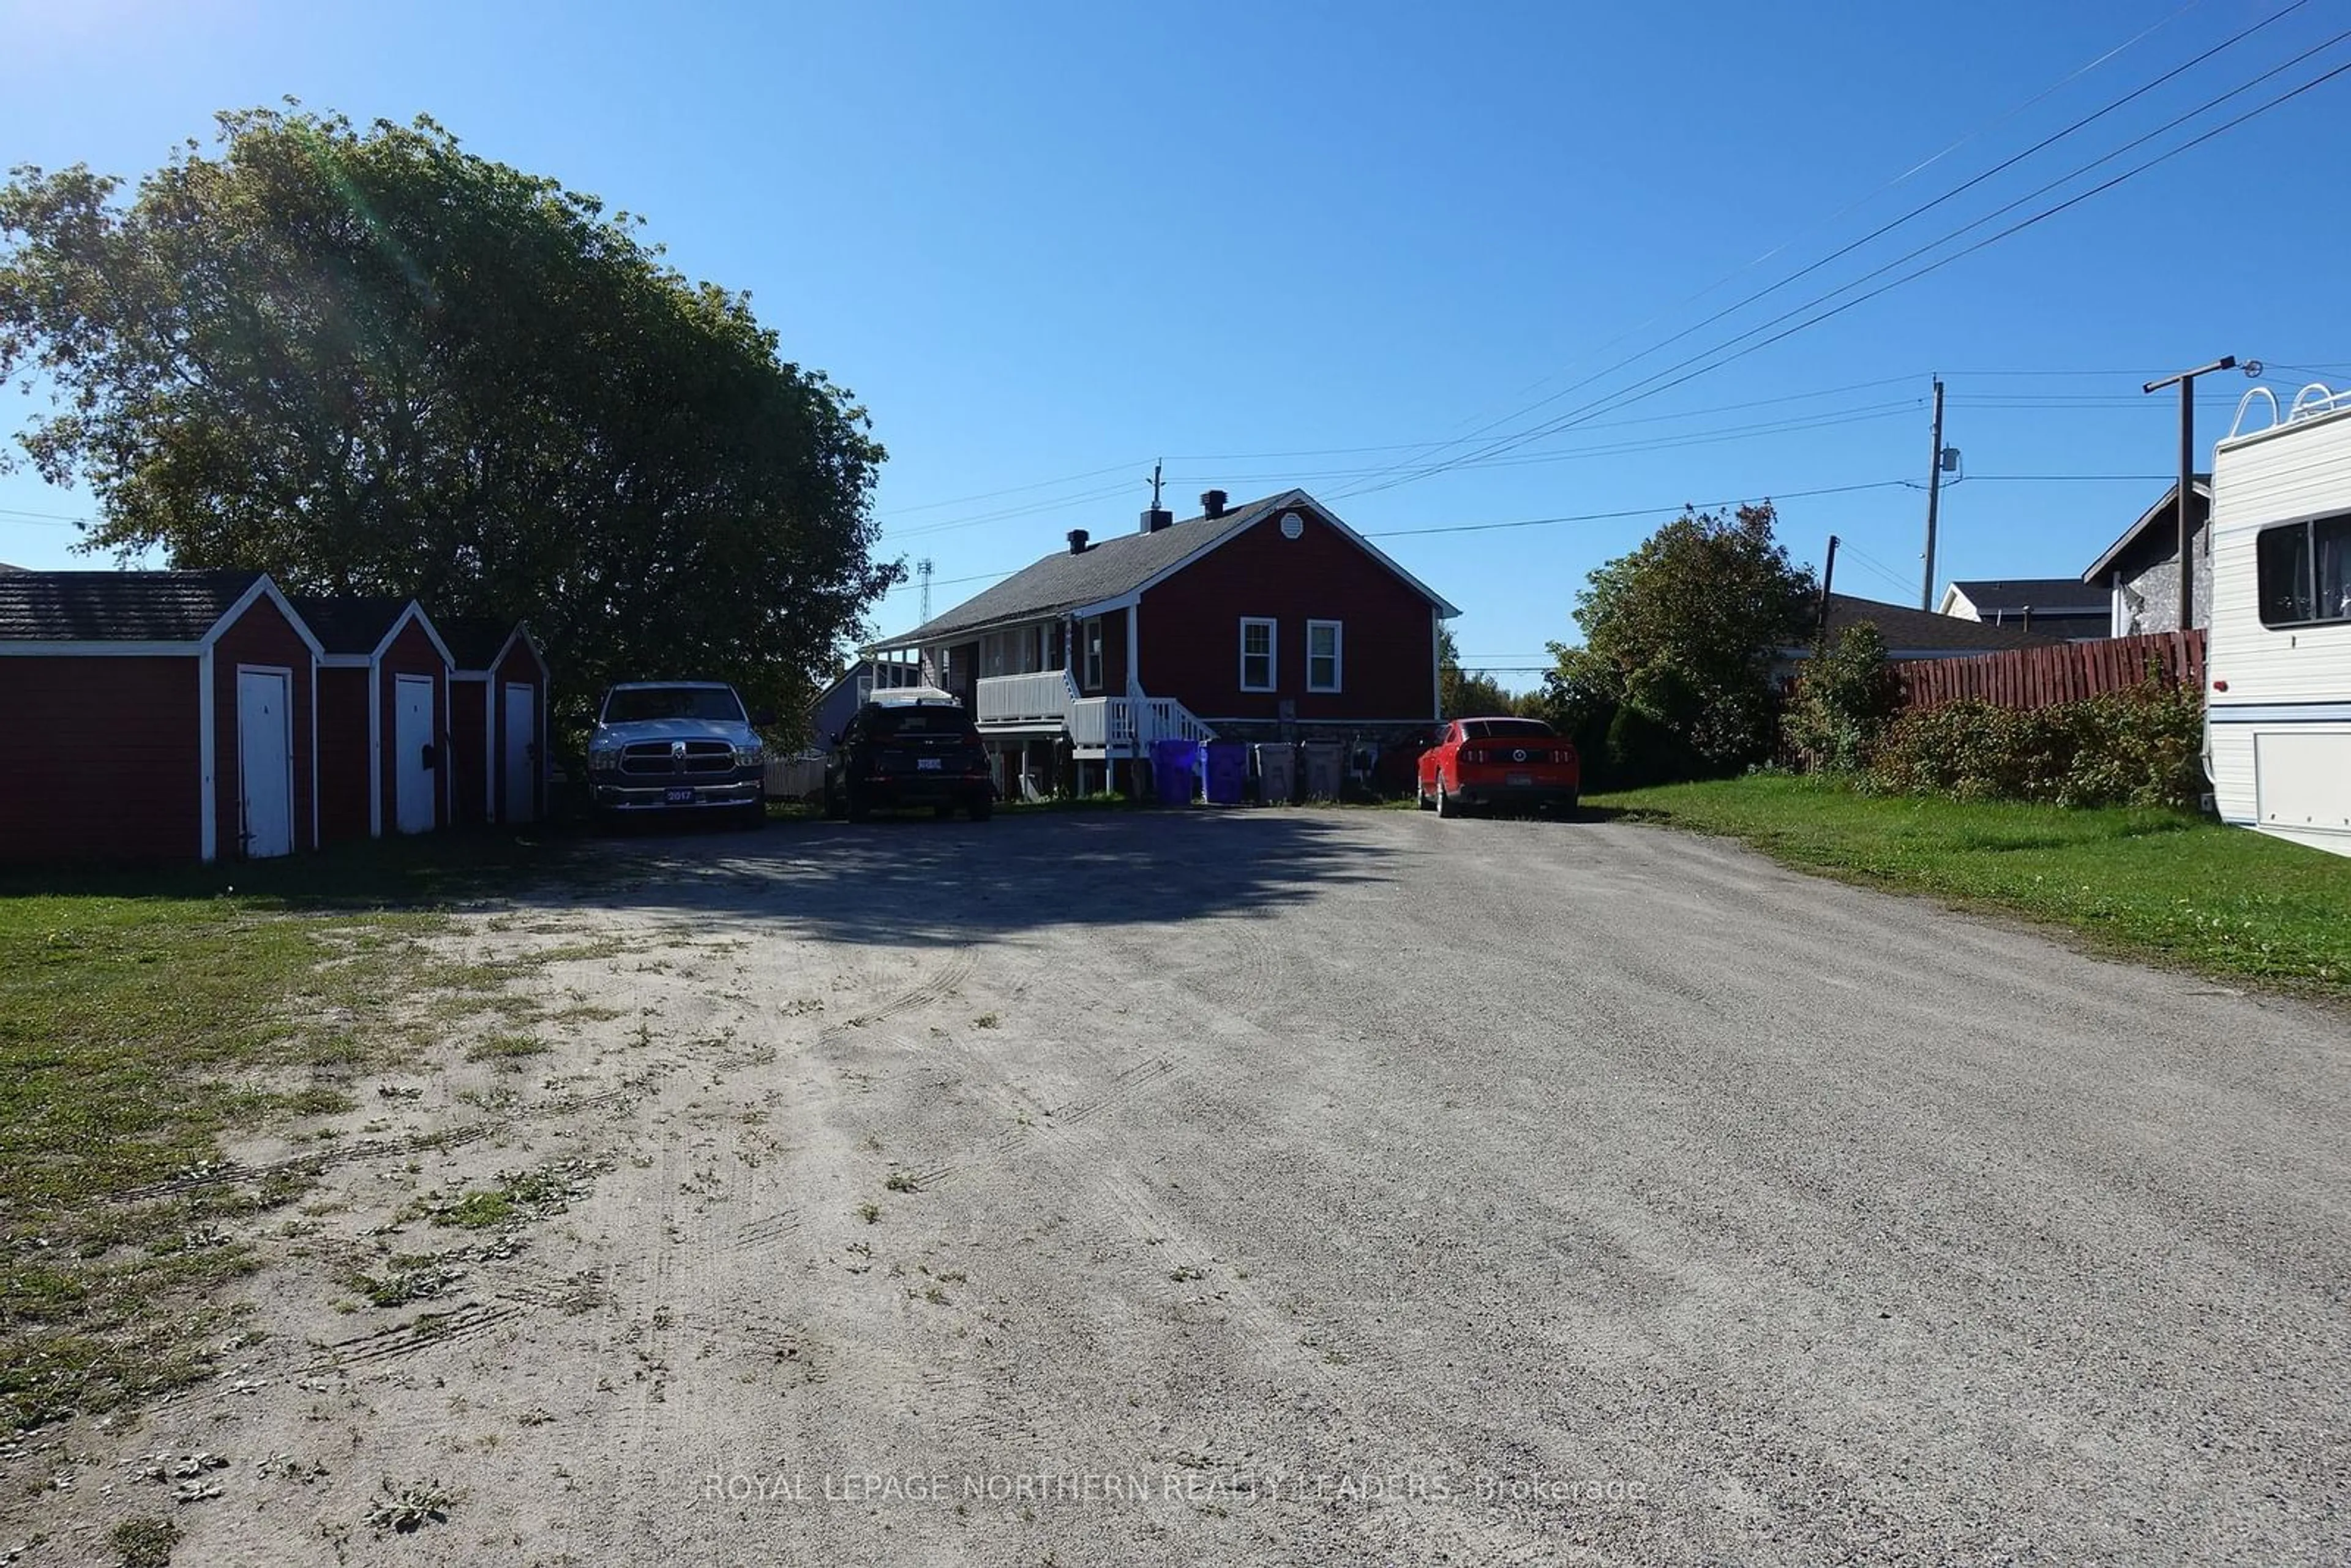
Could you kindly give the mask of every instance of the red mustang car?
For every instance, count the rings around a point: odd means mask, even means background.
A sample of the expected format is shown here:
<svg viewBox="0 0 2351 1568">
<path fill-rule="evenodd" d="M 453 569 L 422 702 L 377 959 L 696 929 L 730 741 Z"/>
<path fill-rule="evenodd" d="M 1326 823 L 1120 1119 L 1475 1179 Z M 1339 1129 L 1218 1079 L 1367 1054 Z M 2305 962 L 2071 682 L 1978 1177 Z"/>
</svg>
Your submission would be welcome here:
<svg viewBox="0 0 2351 1568">
<path fill-rule="evenodd" d="M 1509 716 L 1461 718 L 1447 724 L 1435 745 L 1417 759 L 1416 799 L 1422 809 L 1434 808 L 1440 816 L 1453 817 L 1471 809 L 1510 806 L 1573 810 L 1580 790 L 1580 762 L 1574 747 L 1544 721 Z"/>
</svg>

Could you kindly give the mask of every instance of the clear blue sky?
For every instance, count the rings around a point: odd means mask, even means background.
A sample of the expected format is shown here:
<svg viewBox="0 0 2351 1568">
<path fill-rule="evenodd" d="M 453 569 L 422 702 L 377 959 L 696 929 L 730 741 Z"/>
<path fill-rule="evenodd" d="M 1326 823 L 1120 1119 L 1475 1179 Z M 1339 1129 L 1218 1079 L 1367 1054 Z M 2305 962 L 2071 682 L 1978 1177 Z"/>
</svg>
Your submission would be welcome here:
<svg viewBox="0 0 2351 1568">
<path fill-rule="evenodd" d="M 1162 455 L 1183 516 L 1210 484 L 1244 497 L 1303 484 L 1465 610 L 1456 633 L 1472 662 L 1517 666 L 1562 636 L 1584 572 L 1630 547 L 1680 504 L 1772 493 L 1801 559 L 1842 534 L 1841 589 L 1914 600 L 1924 496 L 1901 486 L 1804 497 L 1800 491 L 1925 477 L 1928 372 L 1942 371 L 1969 478 L 1946 494 L 1941 578 L 2077 573 L 2164 487 L 2161 478 L 2010 480 L 1996 476 L 2163 476 L 2176 465 L 2174 403 L 2138 382 L 2226 353 L 2351 376 L 2351 303 L 2335 278 L 2351 237 L 2341 172 L 2350 74 L 2020 235 L 1720 369 L 1483 462 L 1374 489 L 1379 471 L 1497 421 L 1486 440 L 1577 410 L 2013 200 L 2351 26 L 2338 0 L 2313 2 L 2096 123 L 1762 301 L 1524 415 L 1522 410 L 1837 248 L 2279 10 L 2288 0 L 1999 0 L 1957 8 L 1698 0 L 1674 6 L 1289 3 L 1253 5 L 313 5 L 265 0 L 0 0 L 0 151 L 11 161 L 141 173 L 221 109 L 297 98 L 361 119 L 433 113 L 475 149 L 642 213 L 683 271 L 746 289 L 794 355 L 863 398 L 892 455 L 876 501 L 889 550 L 935 561 L 937 608 L 1057 546 L 1067 528 L 1131 528 Z M 0 559 L 71 565 L 72 529 L 26 513 L 86 514 L 90 502 L 20 474 L 0 481 Z M 1978 238 L 2351 58 L 2347 41 L 1968 237 Z M 1627 510 L 1639 516 L 1487 532 L 1396 531 Z M 2213 382 L 2199 463 L 2245 382 Z M 914 620 L 911 588 L 879 608 L 879 631 Z"/>
</svg>

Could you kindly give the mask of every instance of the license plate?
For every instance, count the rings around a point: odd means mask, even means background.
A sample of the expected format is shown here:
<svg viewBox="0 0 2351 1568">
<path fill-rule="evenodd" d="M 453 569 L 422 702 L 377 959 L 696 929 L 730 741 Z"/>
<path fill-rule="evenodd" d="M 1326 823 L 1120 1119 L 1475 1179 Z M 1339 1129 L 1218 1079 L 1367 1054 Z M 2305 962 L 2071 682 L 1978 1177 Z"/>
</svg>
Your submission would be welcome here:
<svg viewBox="0 0 2351 1568">
<path fill-rule="evenodd" d="M 665 792 L 665 802 L 672 804 L 692 804 L 695 799 L 695 792 L 692 787 L 676 787 L 667 789 Z"/>
<path fill-rule="evenodd" d="M 1510 773 L 1506 776 L 1506 784 L 1510 787 L 1531 787 L 1533 782 L 1532 776 L 1528 773 Z"/>
<path fill-rule="evenodd" d="M 917 759 L 917 770 L 922 771 L 937 771 L 943 769 L 943 759 L 935 758 L 923 758 Z"/>
</svg>

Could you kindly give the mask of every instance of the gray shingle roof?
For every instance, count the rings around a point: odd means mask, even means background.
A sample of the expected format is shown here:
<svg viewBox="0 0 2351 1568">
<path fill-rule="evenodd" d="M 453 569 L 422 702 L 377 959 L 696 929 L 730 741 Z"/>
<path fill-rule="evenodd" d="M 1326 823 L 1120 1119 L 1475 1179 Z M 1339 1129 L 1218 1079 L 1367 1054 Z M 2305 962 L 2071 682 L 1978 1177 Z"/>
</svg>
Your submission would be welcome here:
<svg viewBox="0 0 2351 1568">
<path fill-rule="evenodd" d="M 193 642 L 201 639 L 263 574 L 252 571 L 14 571 L 0 575 L 0 639 L 14 641 Z"/>
<path fill-rule="evenodd" d="M 516 621 L 496 616 L 462 615 L 447 617 L 432 616 L 434 628 L 451 654 L 455 670 L 477 672 L 486 670 L 521 625 Z"/>
<path fill-rule="evenodd" d="M 1832 592 L 1827 624 L 1832 639 L 1848 627 L 1865 622 L 1876 624 L 1889 651 L 1913 652 L 1949 651 L 1954 654 L 2053 644 L 2063 640 L 2023 631 L 2014 626 L 1983 622 Z"/>
<path fill-rule="evenodd" d="M 387 596 L 319 597 L 304 595 L 289 601 L 329 654 L 371 654 L 411 601 L 407 599 Z"/>
<path fill-rule="evenodd" d="M 2018 614 L 2029 607 L 2039 612 L 2059 612 L 2068 609 L 2105 613 L 2108 608 L 2105 594 L 2085 585 L 2080 577 L 2035 579 L 1954 580 L 1951 585 L 1975 606 L 1980 614 Z"/>
<path fill-rule="evenodd" d="M 1200 549 L 1259 520 L 1295 491 L 1288 491 L 1228 509 L 1219 518 L 1195 517 L 1153 533 L 1133 532 L 1097 539 L 1081 555 L 1062 550 L 1042 559 L 911 632 L 868 645 L 878 648 L 901 647 L 1008 622 L 1040 616 L 1121 596 Z"/>
</svg>

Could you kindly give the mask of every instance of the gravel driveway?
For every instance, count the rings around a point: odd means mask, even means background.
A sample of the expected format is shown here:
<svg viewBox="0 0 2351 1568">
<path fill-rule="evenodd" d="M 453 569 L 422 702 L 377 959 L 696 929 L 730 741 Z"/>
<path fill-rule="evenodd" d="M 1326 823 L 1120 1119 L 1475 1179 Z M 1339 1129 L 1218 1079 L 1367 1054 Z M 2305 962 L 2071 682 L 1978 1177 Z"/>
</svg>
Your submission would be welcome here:
<svg viewBox="0 0 2351 1568">
<path fill-rule="evenodd" d="M 366 1561 L 528 1563 L 2281 1563 L 2341 1559 L 2350 1540 L 2350 1034 L 2338 1015 L 2079 956 L 2039 936 L 1782 871 L 1734 847 L 1624 824 L 1482 821 L 1353 810 L 925 820 L 622 841 L 624 880 L 472 917 L 557 943 L 611 936 L 627 951 L 560 960 L 535 983 L 615 1014 L 565 1034 L 552 1103 L 526 1098 L 477 1168 L 568 1155 L 600 1170 L 514 1264 L 485 1263 L 450 1318 L 408 1343 L 397 1312 L 338 1322 L 320 1308 L 285 1339 L 334 1347 L 202 1431 L 225 1452 L 322 1452 L 331 1477 L 188 1516 L 194 1562 L 333 1562 L 336 1539 Z M 437 1477 L 454 1501 L 414 1535 L 351 1533 L 381 1478 Z M 363 1216 L 398 1182 L 352 1164 L 346 1197 Z"/>
</svg>

